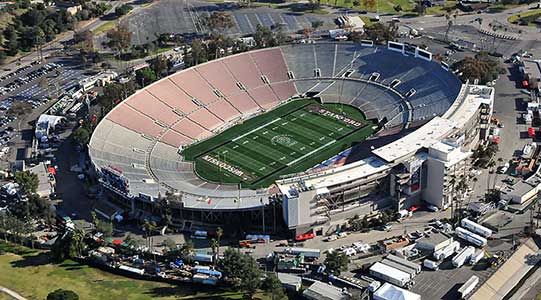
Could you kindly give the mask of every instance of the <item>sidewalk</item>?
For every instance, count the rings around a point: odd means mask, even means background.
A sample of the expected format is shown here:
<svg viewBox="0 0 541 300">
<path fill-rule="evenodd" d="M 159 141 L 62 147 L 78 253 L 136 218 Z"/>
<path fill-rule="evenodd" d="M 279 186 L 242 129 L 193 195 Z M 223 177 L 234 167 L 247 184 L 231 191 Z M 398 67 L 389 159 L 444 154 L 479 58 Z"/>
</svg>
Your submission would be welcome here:
<svg viewBox="0 0 541 300">
<path fill-rule="evenodd" d="M 7 294 L 12 297 L 19 300 L 28 300 L 19 294 L 9 289 L 0 286 L 0 292 Z"/>
</svg>

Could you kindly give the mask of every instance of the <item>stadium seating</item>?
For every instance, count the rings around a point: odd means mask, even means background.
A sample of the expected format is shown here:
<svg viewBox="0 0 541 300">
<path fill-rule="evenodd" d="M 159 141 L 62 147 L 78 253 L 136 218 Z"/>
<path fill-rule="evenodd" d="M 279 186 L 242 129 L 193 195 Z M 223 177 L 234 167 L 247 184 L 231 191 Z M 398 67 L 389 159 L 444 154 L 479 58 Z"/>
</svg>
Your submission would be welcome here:
<svg viewBox="0 0 541 300">
<path fill-rule="evenodd" d="M 337 102 L 350 104 L 362 110 L 368 118 L 388 121 L 382 133 L 398 133 L 406 124 L 417 126 L 446 111 L 458 95 L 461 85 L 460 81 L 437 63 L 411 57 L 379 47 L 368 47 L 347 43 L 317 43 L 288 45 L 229 56 L 181 71 L 148 86 L 115 107 L 97 127 L 90 142 L 89 151 L 93 162 L 98 168 L 111 165 L 121 169 L 130 182 L 130 192 L 135 195 L 141 193 L 152 195 L 165 192 L 166 187 L 183 192 L 183 202 L 186 207 L 210 209 L 229 209 L 257 207 L 265 192 L 240 189 L 236 186 L 215 184 L 203 181 L 194 172 L 192 163 L 184 161 L 178 153 L 179 148 L 212 136 L 240 120 L 273 108 L 295 96 L 310 92 L 317 95 L 323 102 Z M 381 74 L 377 80 L 369 82 L 372 73 Z M 390 85 L 393 80 L 401 80 L 392 90 Z M 239 195 L 244 199 L 241 203 L 236 201 Z M 407 97 L 407 93 L 413 89 L 415 93 Z"/>
</svg>

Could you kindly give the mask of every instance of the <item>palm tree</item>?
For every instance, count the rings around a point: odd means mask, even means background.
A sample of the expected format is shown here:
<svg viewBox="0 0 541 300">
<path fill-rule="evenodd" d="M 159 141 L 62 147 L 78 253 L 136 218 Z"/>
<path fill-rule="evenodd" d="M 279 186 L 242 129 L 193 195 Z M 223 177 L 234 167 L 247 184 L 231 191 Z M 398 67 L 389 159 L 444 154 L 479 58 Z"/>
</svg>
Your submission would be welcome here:
<svg viewBox="0 0 541 300">
<path fill-rule="evenodd" d="M 84 241 L 85 235 L 86 234 L 84 230 L 85 229 L 75 229 L 72 233 L 72 241 L 74 244 L 74 248 L 78 257 L 80 257 L 85 247 Z"/>
<path fill-rule="evenodd" d="M 217 240 L 213 238 L 209 240 L 209 245 L 211 248 L 213 255 L 213 261 L 216 262 L 217 260 L 217 249 L 219 244 Z"/>
<path fill-rule="evenodd" d="M 181 253 L 182 256 L 186 256 L 192 254 L 194 250 L 194 246 L 192 241 L 189 240 L 185 242 L 180 249 Z"/>
<path fill-rule="evenodd" d="M 490 183 L 492 175 L 490 174 L 495 170 L 493 169 L 496 164 L 496 162 L 495 161 L 491 159 L 488 163 L 487 166 L 489 173 L 487 179 L 487 195 L 490 189 Z"/>
<path fill-rule="evenodd" d="M 217 245 L 217 252 L 219 257 L 220 251 L 220 246 L 221 238 L 223 235 L 223 229 L 220 227 L 218 227 L 216 231 Z"/>
<path fill-rule="evenodd" d="M 151 251 L 152 247 L 152 233 L 156 228 L 157 226 L 155 222 L 153 221 L 151 221 L 145 220 L 143 224 L 143 231 L 145 232 L 145 236 L 147 244 L 147 246 Z"/>
</svg>

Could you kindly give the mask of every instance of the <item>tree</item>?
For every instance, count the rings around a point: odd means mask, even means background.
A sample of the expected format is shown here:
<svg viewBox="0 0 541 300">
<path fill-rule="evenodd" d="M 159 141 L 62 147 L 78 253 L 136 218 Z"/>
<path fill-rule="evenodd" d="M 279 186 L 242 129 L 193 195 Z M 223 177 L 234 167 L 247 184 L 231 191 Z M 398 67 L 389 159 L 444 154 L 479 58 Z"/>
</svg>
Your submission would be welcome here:
<svg viewBox="0 0 541 300">
<path fill-rule="evenodd" d="M 17 101 L 19 102 L 15 102 L 7 111 L 7 114 L 11 116 L 21 116 L 29 114 L 32 110 L 32 107 L 30 103 Z"/>
<path fill-rule="evenodd" d="M 218 32 L 222 33 L 231 28 L 234 28 L 235 24 L 232 18 L 231 14 L 221 11 L 216 11 L 204 18 L 204 23 L 210 30 L 214 32 Z"/>
<path fill-rule="evenodd" d="M 450 12 L 446 14 L 445 17 L 447 21 L 447 26 L 444 38 L 445 41 L 448 41 L 448 34 L 451 28 L 454 24 L 454 22 L 456 19 L 457 15 L 456 13 L 452 14 Z"/>
<path fill-rule="evenodd" d="M 313 30 L 313 31 L 317 31 L 319 28 L 323 26 L 324 22 L 320 20 L 316 20 L 311 22 L 311 26 Z"/>
<path fill-rule="evenodd" d="M 172 251 L 177 249 L 177 246 L 174 240 L 168 237 L 163 242 L 163 247 L 165 248 L 166 252 Z"/>
<path fill-rule="evenodd" d="M 361 0 L 364 7 L 368 10 L 374 10 L 377 4 L 377 0 Z"/>
<path fill-rule="evenodd" d="M 212 253 L 214 257 L 214 261 L 218 260 L 217 259 L 217 255 L 218 241 L 214 238 L 213 238 L 209 240 L 209 246 L 211 249 Z"/>
<path fill-rule="evenodd" d="M 227 281 L 234 287 L 246 292 L 249 296 L 253 296 L 254 292 L 261 286 L 261 276 L 262 274 L 255 261 L 250 255 L 240 253 L 238 250 L 228 248 L 224 253 L 224 257 L 218 262 L 219 268 L 223 271 Z"/>
<path fill-rule="evenodd" d="M 129 13 L 133 8 L 134 7 L 128 4 L 125 4 L 120 6 L 116 8 L 115 9 L 115 14 L 119 17 L 120 17 Z"/>
<path fill-rule="evenodd" d="M 285 290 L 282 285 L 282 284 L 274 272 L 269 274 L 268 273 L 265 279 L 264 278 L 262 285 L 262 289 L 266 292 L 264 293 L 272 299 L 270 300 L 280 300 L 287 299 L 287 295 L 285 294 Z"/>
<path fill-rule="evenodd" d="M 70 290 L 69 290 L 58 289 L 48 294 L 47 299 L 48 300 L 79 300 L 79 298 L 78 294 Z"/>
<path fill-rule="evenodd" d="M 220 251 L 220 246 L 221 238 L 223 235 L 223 229 L 220 227 L 218 227 L 216 231 L 217 247 L 217 253 L 219 257 Z"/>
<path fill-rule="evenodd" d="M 145 232 L 145 236 L 147 243 L 147 245 L 151 250 L 152 246 L 152 241 L 151 239 L 153 231 L 157 228 L 157 224 L 153 221 L 145 220 L 143 224 L 143 231 Z"/>
<path fill-rule="evenodd" d="M 131 46 L 131 38 L 132 34 L 126 25 L 121 25 L 116 28 L 111 29 L 106 35 L 109 40 L 107 44 L 109 48 L 116 52 L 118 57 Z"/>
<path fill-rule="evenodd" d="M 89 130 L 82 126 L 81 126 L 74 132 L 73 137 L 74 140 L 78 145 L 83 146 L 87 145 L 90 140 L 91 134 Z"/>
<path fill-rule="evenodd" d="M 202 42 L 202 41 L 197 39 L 191 42 L 191 52 L 187 53 L 187 49 L 184 58 L 184 62 L 187 67 L 193 66 L 202 63 L 206 62 L 208 59 L 207 52 L 205 46 Z"/>
<path fill-rule="evenodd" d="M 353 2 L 353 6 L 356 7 L 360 5 L 360 1 L 358 0 L 354 0 Z"/>
<path fill-rule="evenodd" d="M 110 222 L 106 221 L 102 221 L 100 220 L 97 225 L 96 228 L 97 231 L 103 233 L 104 236 L 107 237 L 111 237 L 113 232 L 113 224 Z"/>
<path fill-rule="evenodd" d="M 396 27 L 385 26 L 384 24 L 378 22 L 371 25 L 365 28 L 364 36 L 358 36 L 363 37 L 374 41 L 379 44 L 383 44 L 389 41 L 393 41 L 396 37 Z"/>
<path fill-rule="evenodd" d="M 468 80 L 473 81 L 478 78 L 480 84 L 485 84 L 490 81 L 497 79 L 498 76 L 505 73 L 505 69 L 504 69 L 499 61 L 491 57 L 485 52 L 481 52 L 472 57 L 465 57 L 464 59 L 453 64 L 453 69 L 458 71 L 460 78 L 464 81 Z"/>
<path fill-rule="evenodd" d="M 337 276 L 343 271 L 347 270 L 347 267 L 349 263 L 349 260 L 347 256 L 343 253 L 339 251 L 333 251 L 327 255 L 323 265 L 325 265 L 328 272 Z"/>
<path fill-rule="evenodd" d="M 423 16 L 426 12 L 426 6 L 421 3 L 423 2 L 417 2 L 414 8 L 414 12 L 416 12 L 419 16 Z"/>
<path fill-rule="evenodd" d="M 136 71 L 136 79 L 138 84 L 142 87 L 144 87 L 149 84 L 157 80 L 157 78 L 156 74 L 152 68 L 146 67 L 147 68 L 143 68 Z"/>
<path fill-rule="evenodd" d="M 153 59 L 150 63 L 150 67 L 154 72 L 158 78 L 161 78 L 168 75 L 169 71 L 169 62 L 167 58 L 162 55 L 160 55 Z"/>
<path fill-rule="evenodd" d="M 31 171 L 22 171 L 15 173 L 14 179 L 16 183 L 20 185 L 21 189 L 26 193 L 28 194 L 32 194 L 36 192 L 39 185 L 39 181 L 38 176 L 34 173 L 29 172 Z"/>
</svg>

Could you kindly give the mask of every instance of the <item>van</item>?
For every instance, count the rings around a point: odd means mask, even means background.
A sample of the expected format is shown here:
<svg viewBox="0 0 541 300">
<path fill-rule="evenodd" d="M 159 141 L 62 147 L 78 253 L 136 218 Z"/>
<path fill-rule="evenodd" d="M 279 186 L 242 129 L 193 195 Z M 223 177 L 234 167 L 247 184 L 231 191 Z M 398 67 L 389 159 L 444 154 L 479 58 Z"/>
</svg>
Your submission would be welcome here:
<svg viewBox="0 0 541 300">
<path fill-rule="evenodd" d="M 439 269 L 439 263 L 428 259 L 425 259 L 423 263 L 423 266 L 428 269 L 435 271 Z"/>
</svg>

